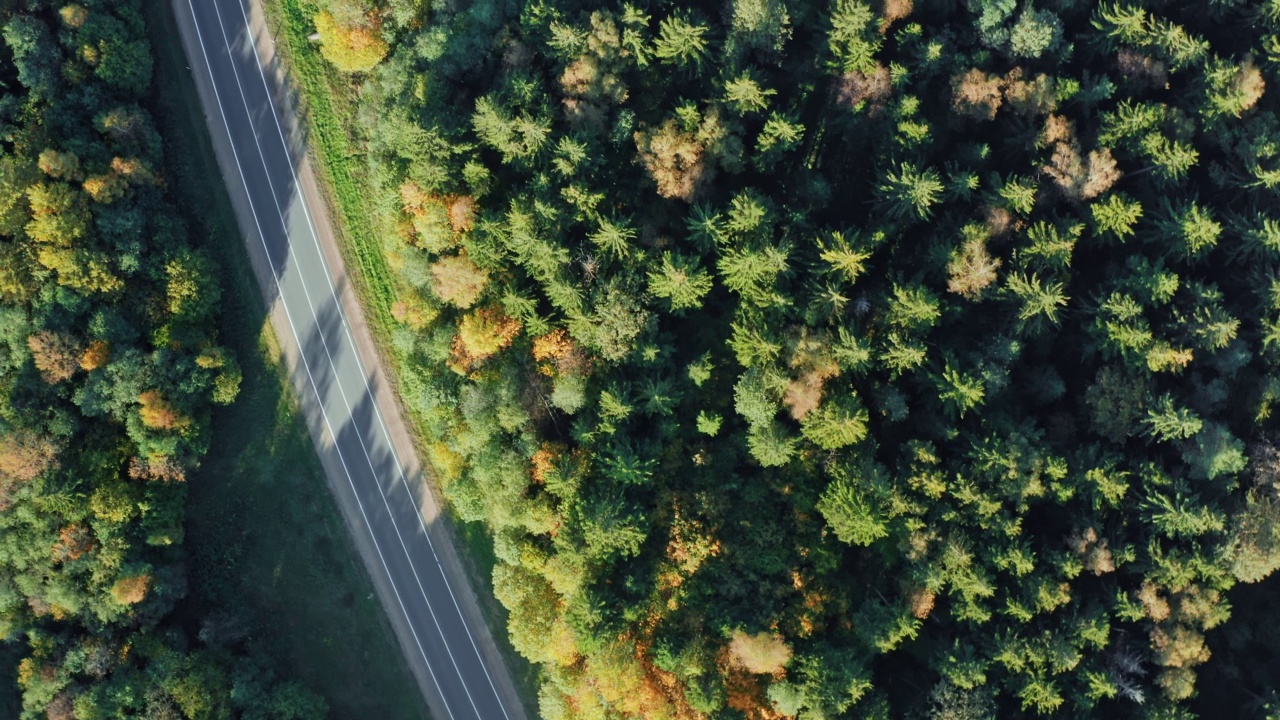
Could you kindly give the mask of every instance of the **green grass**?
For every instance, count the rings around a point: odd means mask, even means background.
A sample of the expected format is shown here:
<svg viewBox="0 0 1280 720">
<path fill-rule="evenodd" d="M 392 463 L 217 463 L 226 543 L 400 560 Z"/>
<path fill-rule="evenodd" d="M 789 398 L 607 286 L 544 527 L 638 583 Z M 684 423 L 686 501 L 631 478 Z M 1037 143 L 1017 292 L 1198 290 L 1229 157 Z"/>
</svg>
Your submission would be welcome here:
<svg viewBox="0 0 1280 720">
<path fill-rule="evenodd" d="M 355 95 L 353 85 L 330 66 L 309 38 L 316 9 L 309 0 L 266 0 L 267 17 L 292 78 L 300 92 L 302 109 L 323 191 L 328 194 L 340 245 L 354 289 L 366 312 L 376 341 L 392 364 L 390 381 L 398 393 L 399 358 L 390 345 L 392 322 L 390 308 L 404 284 L 389 267 L 381 237 L 395 237 L 394 220 L 380 215 L 370 199 L 378 196 L 378 185 L 349 131 L 355 121 Z M 507 612 L 493 598 L 491 579 L 496 558 L 491 537 L 479 523 L 463 523 L 450 511 L 452 523 L 461 541 L 460 551 L 480 600 L 481 609 L 528 708 L 535 708 L 540 671 L 513 649 L 506 634 Z M 420 449 L 426 436 L 424 420 L 401 403 L 416 434 L 415 442 Z"/>
<path fill-rule="evenodd" d="M 245 609 L 286 676 L 298 680 L 327 697 L 337 718 L 426 718 L 426 711 L 377 599 L 337 511 L 291 393 L 287 392 L 271 331 L 264 326 L 255 349 L 245 328 L 234 329 L 246 379 L 239 401 L 214 419 L 215 448 L 190 483 L 186 544 L 191 555 L 198 604 Z"/>
<path fill-rule="evenodd" d="M 352 116 L 351 108 L 339 105 L 349 100 L 346 94 L 331 91 L 343 82 L 314 49 L 308 37 L 313 31 L 310 20 L 317 12 L 314 6 L 297 0 L 267 1 L 269 15 L 278 33 L 281 51 L 289 64 L 291 79 L 300 86 L 304 118 L 312 151 L 321 159 L 322 189 L 329 194 L 329 206 L 336 215 L 335 221 L 348 240 L 341 244 L 349 272 L 362 280 L 355 289 L 380 341 L 384 340 L 391 321 L 390 309 L 395 297 L 394 284 L 380 245 L 374 233 L 373 219 L 363 201 L 370 185 L 365 169 L 353 148 L 344 120 Z"/>
<path fill-rule="evenodd" d="M 195 225 L 195 236 L 209 238 L 208 246 L 223 267 L 222 342 L 236 352 L 245 375 L 238 402 L 214 414 L 212 451 L 189 481 L 186 547 L 192 558 L 192 594 L 182 613 L 195 620 L 215 608 L 231 609 L 247 618 L 255 639 L 277 663 L 283 677 L 302 682 L 329 700 L 332 718 L 427 719 L 427 710 L 335 505 L 290 389 L 220 174 L 168 2 L 146 4 L 157 66 L 156 87 L 165 89 L 152 104 L 164 131 L 171 185 Z M 8 716 L 0 696 L 0 718 Z"/>
</svg>

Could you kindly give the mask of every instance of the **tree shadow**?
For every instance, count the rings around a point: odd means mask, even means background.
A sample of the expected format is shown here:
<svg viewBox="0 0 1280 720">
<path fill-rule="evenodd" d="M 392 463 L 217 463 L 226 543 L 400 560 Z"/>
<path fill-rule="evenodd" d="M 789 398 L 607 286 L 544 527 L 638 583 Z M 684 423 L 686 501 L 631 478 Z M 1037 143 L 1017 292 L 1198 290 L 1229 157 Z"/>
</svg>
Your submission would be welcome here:
<svg viewBox="0 0 1280 720">
<path fill-rule="evenodd" d="M 269 53 L 274 44 L 261 32 L 251 35 L 251 9 L 247 0 L 206 0 L 189 3 L 190 20 L 210 75 L 216 107 L 208 110 L 216 117 L 213 126 L 221 125 L 230 147 L 232 169 L 225 179 L 230 195 L 245 217 L 241 219 L 258 241 L 249 240 L 249 251 L 268 306 L 279 296 L 278 282 L 293 261 L 290 239 L 311 242 L 309 220 L 300 198 L 298 169 L 306 153 L 306 134 L 294 119 L 295 98 L 273 63 L 265 69 L 259 62 L 259 52 Z"/>
<path fill-rule="evenodd" d="M 393 391 L 378 375 L 365 374 L 368 367 L 360 363 L 335 299 L 330 295 L 315 308 L 314 322 L 299 327 L 301 352 L 307 359 L 307 367 L 298 369 L 306 375 L 307 395 L 320 399 L 325 409 L 324 417 L 317 414 L 315 421 L 325 425 L 347 471 L 362 493 L 367 492 L 377 505 L 388 504 L 409 509 L 412 513 L 394 518 L 406 542 L 425 542 L 422 538 L 425 529 L 439 520 L 423 517 L 419 523 L 425 490 L 421 469 L 412 458 L 400 458 L 392 447 L 384 416 L 378 408 L 377 398 Z M 345 282 L 339 280 L 334 288 L 339 298 L 346 290 Z"/>
<path fill-rule="evenodd" d="M 240 213 L 256 275 L 269 308 L 279 308 L 289 327 L 278 327 L 283 353 L 319 454 L 330 474 L 330 483 L 376 583 L 395 592 L 391 612 L 399 604 L 416 638 L 408 653 L 421 653 L 438 677 L 443 694 L 458 708 L 471 707 L 482 717 L 500 717 L 496 696 L 488 691 L 487 673 L 467 631 L 470 618 L 463 618 L 432 543 L 447 543 L 442 517 L 429 522 L 420 514 L 427 488 L 415 459 L 397 457 L 376 399 L 392 391 L 361 360 L 340 301 L 348 289 L 341 274 L 333 278 L 317 233 L 327 223 L 323 208 L 306 202 L 300 183 L 308 138 L 297 116 L 297 98 L 273 59 L 263 67 L 259 58 L 273 46 L 266 34 L 253 35 L 249 0 L 192 0 L 190 9 L 209 63 L 226 136 L 234 153 L 235 176 L 226 177 L 227 186 Z M 486 696 L 472 705 L 471 692 Z"/>
</svg>

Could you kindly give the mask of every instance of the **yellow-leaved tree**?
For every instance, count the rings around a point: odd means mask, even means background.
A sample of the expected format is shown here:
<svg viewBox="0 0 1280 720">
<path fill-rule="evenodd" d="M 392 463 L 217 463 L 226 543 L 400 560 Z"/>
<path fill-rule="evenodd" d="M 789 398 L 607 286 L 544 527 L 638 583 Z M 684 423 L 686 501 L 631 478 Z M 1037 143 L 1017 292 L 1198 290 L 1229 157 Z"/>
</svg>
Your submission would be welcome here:
<svg viewBox="0 0 1280 720">
<path fill-rule="evenodd" d="M 380 22 L 371 15 L 364 24 L 348 25 L 339 22 L 329 11 L 322 11 L 316 15 L 314 22 L 320 41 L 322 55 L 341 71 L 349 73 L 367 72 L 377 65 L 387 54 L 388 46 L 380 34 Z"/>
</svg>

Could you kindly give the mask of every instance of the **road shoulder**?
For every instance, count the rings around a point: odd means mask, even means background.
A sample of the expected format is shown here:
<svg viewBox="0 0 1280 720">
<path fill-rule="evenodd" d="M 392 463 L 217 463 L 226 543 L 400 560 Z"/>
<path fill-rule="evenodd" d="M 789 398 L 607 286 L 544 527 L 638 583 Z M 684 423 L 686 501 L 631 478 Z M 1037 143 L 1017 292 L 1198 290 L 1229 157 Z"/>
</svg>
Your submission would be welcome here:
<svg viewBox="0 0 1280 720">
<path fill-rule="evenodd" d="M 457 602 L 513 720 L 524 720 L 527 716 L 503 658 L 496 645 L 449 530 L 450 523 L 435 492 L 425 480 L 424 473 L 364 315 L 352 289 L 330 219 L 328 204 L 323 200 L 309 156 L 296 167 L 303 198 L 314 213 L 317 234 L 362 364 L 369 372 L 373 394 L 393 446 L 402 463 L 443 568 L 452 581 Z M 416 651 L 411 628 L 397 607 L 391 583 L 379 567 L 376 553 L 332 447 L 334 439 L 322 430 L 319 405 L 307 386 L 298 347 L 292 339 L 282 305 L 274 295 L 274 275 L 257 238 L 252 211 L 243 188 L 234 182 L 226 184 L 258 283 L 278 337 L 313 440 L 324 467 L 327 482 L 345 524 L 379 596 L 384 612 L 394 629 L 401 651 L 435 717 L 447 717 L 421 654 Z M 230 144 L 219 115 L 213 89 L 192 22 L 187 0 L 171 0 L 223 178 L 234 178 L 236 172 Z M 253 2 L 251 18 L 263 67 L 283 79 L 280 63 L 268 53 L 275 43 L 270 40 L 260 3 Z M 288 112 L 287 123 L 296 129 L 296 113 Z"/>
</svg>

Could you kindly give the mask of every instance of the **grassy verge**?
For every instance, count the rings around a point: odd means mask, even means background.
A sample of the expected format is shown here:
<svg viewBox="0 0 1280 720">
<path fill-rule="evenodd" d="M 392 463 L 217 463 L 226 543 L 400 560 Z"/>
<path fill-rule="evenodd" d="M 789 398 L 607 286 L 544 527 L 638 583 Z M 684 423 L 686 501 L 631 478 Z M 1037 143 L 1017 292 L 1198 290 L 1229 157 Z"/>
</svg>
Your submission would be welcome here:
<svg viewBox="0 0 1280 720">
<path fill-rule="evenodd" d="M 268 22 L 295 87 L 300 91 L 304 120 L 323 191 L 327 195 L 339 241 L 354 288 L 368 316 L 371 328 L 384 356 L 392 362 L 391 381 L 397 388 L 398 358 L 390 343 L 392 325 L 391 306 L 399 294 L 399 282 L 387 260 L 387 249 L 379 238 L 396 236 L 393 219 L 379 215 L 376 200 L 379 191 L 348 129 L 355 126 L 355 89 L 320 56 L 317 46 L 309 38 L 316 9 L 309 0 L 265 0 Z M 536 707 L 538 669 L 516 653 L 506 637 L 506 610 L 493 599 L 491 580 L 495 558 L 491 539 L 480 524 L 464 523 L 451 515 L 472 582 L 480 592 L 482 611 L 528 708 Z M 421 450 L 425 440 L 422 419 L 404 407 L 416 434 L 415 443 Z"/>
<path fill-rule="evenodd" d="M 194 567 L 192 600 L 185 612 L 199 618 L 213 608 L 233 609 L 245 619 L 256 642 L 261 643 L 286 677 L 298 680 L 327 698 L 335 718 L 427 718 L 425 706 L 340 517 L 290 389 L 229 200 L 224 193 L 211 144 L 168 2 L 146 4 L 156 58 L 156 87 L 165 88 L 153 106 L 165 132 L 170 182 L 223 268 L 222 339 L 239 357 L 245 377 L 238 402 L 214 415 L 212 451 L 189 485 L 186 543 Z"/>
<path fill-rule="evenodd" d="M 342 105 L 351 99 L 346 94 L 332 91 L 341 84 L 329 65 L 309 47 L 308 35 L 312 32 L 307 19 L 315 15 L 315 7 L 293 0 L 268 0 L 266 6 L 282 52 L 291 69 L 290 79 L 298 85 L 304 99 L 303 109 L 310 145 L 315 155 L 321 158 L 322 189 L 328 196 L 328 204 L 346 240 L 341 246 L 349 273 L 361 279 L 356 290 L 380 342 L 386 339 L 385 332 L 391 322 L 390 309 L 395 297 L 392 278 L 375 235 L 371 216 L 363 200 L 368 184 L 359 163 L 351 162 L 355 155 L 344 121 L 352 116 L 352 108 Z"/>
</svg>

